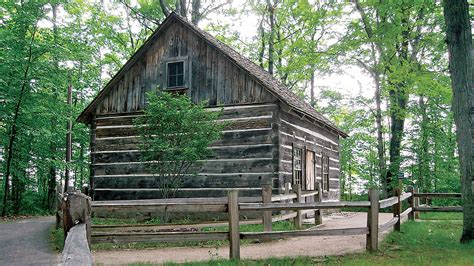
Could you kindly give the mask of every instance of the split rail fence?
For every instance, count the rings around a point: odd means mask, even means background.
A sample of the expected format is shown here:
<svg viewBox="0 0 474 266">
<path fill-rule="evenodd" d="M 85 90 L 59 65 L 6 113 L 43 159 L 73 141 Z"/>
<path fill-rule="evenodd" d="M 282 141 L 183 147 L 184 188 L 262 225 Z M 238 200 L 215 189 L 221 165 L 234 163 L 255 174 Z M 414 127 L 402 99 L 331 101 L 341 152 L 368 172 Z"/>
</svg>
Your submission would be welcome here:
<svg viewBox="0 0 474 266">
<path fill-rule="evenodd" d="M 207 199 L 201 198 L 180 200 L 147 200 L 96 202 L 92 202 L 93 211 L 107 211 L 111 212 L 133 210 L 156 212 L 162 211 L 175 212 L 185 212 L 227 213 L 229 231 L 202 232 L 198 231 L 182 231 L 152 232 L 136 227 L 132 230 L 119 232 L 112 230 L 107 232 L 107 226 L 94 226 L 92 232 L 85 227 L 86 236 L 86 245 L 89 238 L 92 243 L 125 243 L 148 242 L 171 242 L 225 240 L 229 241 L 229 255 L 231 259 L 240 259 L 240 244 L 242 239 L 257 239 L 266 240 L 306 236 L 333 236 L 366 235 L 366 247 L 368 251 L 378 250 L 378 234 L 392 228 L 399 231 L 402 219 L 414 220 L 418 212 L 445 211 L 463 211 L 460 206 L 432 207 L 419 205 L 419 198 L 449 197 L 454 198 L 460 198 L 460 193 L 418 193 L 417 189 L 405 193 L 396 189 L 396 196 L 387 199 L 379 200 L 378 190 L 369 189 L 369 197 L 367 201 L 359 201 L 321 202 L 320 188 L 315 192 L 304 194 L 297 188 L 295 194 L 272 196 L 270 186 L 263 186 L 262 191 L 262 197 L 261 202 L 248 202 L 255 200 L 247 197 L 239 197 L 239 190 L 229 190 L 227 198 L 217 199 Z M 315 212 L 316 224 L 321 218 L 321 210 L 328 209 L 334 210 L 343 208 L 348 209 L 367 208 L 367 224 L 363 227 L 358 227 L 331 229 L 321 229 L 301 230 L 304 212 Z M 250 211 L 262 213 L 263 232 L 240 232 L 240 225 L 246 221 L 241 220 L 242 213 Z M 272 222 L 284 219 L 293 219 L 298 230 L 290 231 L 272 231 Z M 379 210 L 392 207 L 394 217 L 386 223 L 379 224 Z M 314 197 L 313 202 L 301 203 L 304 197 Z M 281 215 L 272 216 L 272 212 L 295 211 Z M 408 208 L 403 210 L 404 201 L 408 201 Z M 285 202 L 295 199 L 297 202 Z M 63 258 L 68 256 L 63 251 Z M 166 226 L 157 226 L 165 229 Z"/>
</svg>

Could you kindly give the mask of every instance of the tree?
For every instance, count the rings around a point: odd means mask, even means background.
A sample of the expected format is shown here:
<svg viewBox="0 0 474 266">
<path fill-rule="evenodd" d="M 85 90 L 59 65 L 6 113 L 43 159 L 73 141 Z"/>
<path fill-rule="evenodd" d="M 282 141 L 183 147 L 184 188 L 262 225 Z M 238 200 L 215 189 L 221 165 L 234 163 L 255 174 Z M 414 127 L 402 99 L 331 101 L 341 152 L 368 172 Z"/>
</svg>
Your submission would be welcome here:
<svg viewBox="0 0 474 266">
<path fill-rule="evenodd" d="M 468 2 L 465 0 L 446 0 L 444 3 L 444 14 L 446 25 L 446 37 L 449 53 L 449 68 L 451 75 L 453 94 L 453 109 L 457 132 L 457 141 L 459 150 L 463 208 L 463 232 L 461 238 L 461 242 L 466 243 L 474 240 L 474 172 L 472 159 L 473 151 L 472 135 L 474 113 L 472 111 L 474 101 L 473 82 L 472 57 L 472 35 L 470 23 Z"/>
<path fill-rule="evenodd" d="M 136 125 L 140 134 L 142 157 L 143 162 L 146 166 L 157 178 L 162 198 L 173 198 L 181 185 L 183 176 L 190 175 L 189 169 L 200 160 L 205 159 L 212 155 L 212 151 L 207 147 L 214 141 L 218 140 L 225 125 L 215 121 L 221 113 L 206 111 L 205 103 L 194 104 L 188 96 L 162 92 L 157 96 L 155 91 L 147 94 L 148 104 L 144 112 L 144 116 L 136 119 Z"/>
</svg>

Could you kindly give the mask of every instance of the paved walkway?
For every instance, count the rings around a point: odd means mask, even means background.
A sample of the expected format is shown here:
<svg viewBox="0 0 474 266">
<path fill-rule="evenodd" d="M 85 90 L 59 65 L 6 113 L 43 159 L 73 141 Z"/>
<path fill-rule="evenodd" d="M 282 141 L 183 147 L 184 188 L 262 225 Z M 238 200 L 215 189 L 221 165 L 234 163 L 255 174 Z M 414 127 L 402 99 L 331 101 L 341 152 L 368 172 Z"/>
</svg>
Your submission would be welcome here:
<svg viewBox="0 0 474 266">
<path fill-rule="evenodd" d="M 241 259 L 258 259 L 274 257 L 310 256 L 339 255 L 365 251 L 365 235 L 358 235 L 354 236 L 321 236 L 292 238 L 284 240 L 255 244 L 241 246 Z M 106 264 L 125 264 L 143 262 L 155 263 L 197 261 L 204 261 L 221 258 L 228 258 L 229 246 L 223 246 L 218 248 L 193 248 L 189 247 L 177 248 L 165 248 L 145 250 L 133 250 L 99 251 L 93 253 L 95 263 Z M 329 217 L 324 217 L 324 225 L 319 228 L 323 229 L 336 228 L 361 227 L 366 226 L 367 220 L 365 213 L 352 213 L 346 214 L 333 215 Z M 390 213 L 380 213 L 380 224 L 387 222 L 394 216 Z"/>
<path fill-rule="evenodd" d="M 24 219 L 0 223 L 0 265 L 56 265 L 58 261 L 58 256 L 51 248 L 49 243 L 50 231 L 55 222 L 54 217 L 41 217 L 37 218 Z"/>
</svg>

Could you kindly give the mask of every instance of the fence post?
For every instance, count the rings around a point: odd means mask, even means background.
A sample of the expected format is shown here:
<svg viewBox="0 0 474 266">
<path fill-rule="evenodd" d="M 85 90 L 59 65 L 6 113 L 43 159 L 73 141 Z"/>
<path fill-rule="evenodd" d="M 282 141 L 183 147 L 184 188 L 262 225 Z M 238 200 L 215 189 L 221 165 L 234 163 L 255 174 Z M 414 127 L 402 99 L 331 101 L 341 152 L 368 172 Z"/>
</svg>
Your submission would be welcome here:
<svg viewBox="0 0 474 266">
<path fill-rule="evenodd" d="M 397 198 L 397 203 L 393 205 L 393 216 L 399 218 L 394 226 L 394 230 L 400 232 L 401 223 L 401 219 L 400 215 L 401 213 L 402 205 L 400 200 L 401 190 L 400 188 L 396 188 L 395 191 L 395 195 Z"/>
<path fill-rule="evenodd" d="M 77 224 L 85 224 L 88 243 L 90 249 L 91 239 L 91 198 L 83 194 L 79 191 L 75 191 L 69 190 L 65 195 L 62 202 L 63 218 L 63 227 L 65 240 L 70 229 Z"/>
<path fill-rule="evenodd" d="M 416 208 L 418 207 L 420 202 L 420 198 L 414 196 L 414 198 L 413 207 Z M 419 212 L 417 211 L 413 211 L 414 217 L 414 219 L 419 219 Z M 413 194 L 415 194 L 419 192 L 419 189 L 418 188 L 414 188 L 413 190 Z"/>
<path fill-rule="evenodd" d="M 294 221 L 296 229 L 302 229 L 302 212 L 301 210 L 297 210 L 296 212 L 297 214 Z M 297 196 L 296 201 L 297 203 L 301 203 L 302 195 L 301 185 L 297 185 L 295 188 Z"/>
<path fill-rule="evenodd" d="M 239 220 L 239 215 L 238 194 L 238 190 L 232 190 L 228 192 L 228 204 L 229 226 L 229 255 L 230 259 L 234 259 L 239 260 L 240 258 L 240 243 Z"/>
<path fill-rule="evenodd" d="M 408 212 L 408 220 L 413 221 L 414 221 L 414 190 L 413 186 L 411 186 L 408 188 L 410 193 L 412 193 L 410 197 L 408 198 L 409 208 L 412 208 L 412 210 L 409 214 Z"/>
<path fill-rule="evenodd" d="M 266 231 L 272 231 L 272 211 L 263 211 L 262 221 L 263 223 L 263 230 Z M 268 184 L 264 184 L 262 188 L 262 202 L 265 203 L 271 203 L 272 191 L 272 186 Z"/>
<path fill-rule="evenodd" d="M 316 202 L 321 202 L 322 200 L 322 191 L 321 184 L 320 182 L 316 182 L 316 185 L 317 195 L 315 195 L 314 200 Z M 319 225 L 322 224 L 322 213 L 320 209 L 316 209 L 314 214 L 315 218 L 315 225 Z"/>
<path fill-rule="evenodd" d="M 369 232 L 366 236 L 366 249 L 369 251 L 376 251 L 378 248 L 378 231 L 379 209 L 379 191 L 375 188 L 369 188 L 369 195 L 370 206 L 367 215 L 367 225 Z"/>
</svg>

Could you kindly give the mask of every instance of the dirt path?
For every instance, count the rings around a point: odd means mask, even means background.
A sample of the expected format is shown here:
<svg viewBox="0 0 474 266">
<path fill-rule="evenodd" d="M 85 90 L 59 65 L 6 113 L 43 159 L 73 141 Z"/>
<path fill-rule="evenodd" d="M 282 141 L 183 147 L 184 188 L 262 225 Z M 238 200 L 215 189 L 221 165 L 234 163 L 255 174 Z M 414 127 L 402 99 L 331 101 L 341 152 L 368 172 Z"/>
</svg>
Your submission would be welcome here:
<svg viewBox="0 0 474 266">
<path fill-rule="evenodd" d="M 55 265 L 58 261 L 58 255 L 51 250 L 49 242 L 50 230 L 55 222 L 54 217 L 41 217 L 37 218 L 22 219 L 10 222 L 0 223 L 0 265 Z"/>
<path fill-rule="evenodd" d="M 241 246 L 241 259 L 259 259 L 273 257 L 312 256 L 337 255 L 360 252 L 365 251 L 365 235 L 359 235 L 355 236 L 329 236 L 301 237 L 264 243 Z M 157 263 L 172 262 L 201 261 L 222 258 L 228 258 L 228 246 L 224 246 L 217 248 L 192 248 L 188 247 L 178 248 L 165 248 L 146 250 L 99 251 L 93 253 L 94 262 L 104 264 L 125 264 L 141 262 Z M 329 217 L 324 217 L 324 225 L 319 228 L 323 229 L 355 227 L 362 227 L 366 226 L 367 220 L 365 213 L 352 213 L 341 215 L 333 215 Z M 393 216 L 391 213 L 381 213 L 379 223 L 383 223 L 390 220 Z"/>
</svg>

